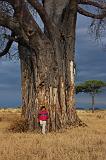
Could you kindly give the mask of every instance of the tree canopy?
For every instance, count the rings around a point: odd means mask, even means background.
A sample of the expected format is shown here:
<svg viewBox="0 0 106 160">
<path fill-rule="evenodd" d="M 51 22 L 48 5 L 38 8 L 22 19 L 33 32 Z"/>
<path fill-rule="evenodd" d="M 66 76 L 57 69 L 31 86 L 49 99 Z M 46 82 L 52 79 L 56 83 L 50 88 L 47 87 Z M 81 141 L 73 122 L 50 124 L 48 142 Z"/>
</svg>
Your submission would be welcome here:
<svg viewBox="0 0 106 160">
<path fill-rule="evenodd" d="M 85 82 L 80 84 L 76 86 L 76 94 L 80 93 L 81 92 L 92 94 L 97 94 L 101 92 L 101 88 L 106 86 L 106 82 L 105 82 L 98 80 L 87 80 L 89 81 L 85 81 Z"/>
<path fill-rule="evenodd" d="M 89 81 L 85 81 L 85 82 L 80 84 L 76 86 L 76 94 L 81 93 L 81 92 L 84 93 L 90 94 L 92 97 L 92 109 L 94 112 L 94 106 L 95 102 L 94 99 L 95 95 L 96 95 L 102 92 L 103 87 L 106 87 L 106 82 L 105 82 L 98 80 L 87 80 Z"/>
<path fill-rule="evenodd" d="M 44 24 L 45 28 L 48 33 L 49 37 L 49 39 L 53 41 L 54 39 L 54 35 L 53 31 L 56 27 L 57 33 L 56 32 L 57 35 L 61 34 L 55 23 L 55 22 L 52 21 L 51 18 L 46 11 L 43 5 L 45 0 L 0 0 L 0 26 L 7 28 L 12 32 L 6 36 L 7 43 L 4 43 L 5 45 L 4 49 L 1 49 L 0 57 L 1 57 L 7 54 L 12 45 L 14 41 L 19 43 L 30 48 L 35 50 L 35 49 L 29 42 L 29 35 L 31 35 L 27 33 L 38 33 L 38 35 L 39 39 L 41 35 L 44 36 L 46 36 L 45 35 L 40 28 L 40 24 L 37 23 L 35 19 L 34 26 L 35 27 L 30 26 L 30 23 L 29 26 L 25 27 L 25 21 L 22 20 L 23 15 L 24 17 L 28 15 L 28 13 L 31 13 L 31 8 L 33 11 L 34 12 L 39 14 L 41 19 Z M 96 29 L 95 25 L 98 25 L 104 22 L 106 15 L 106 1 L 104 0 L 77 0 L 77 11 L 78 13 L 88 17 L 91 17 L 93 20 L 91 26 L 96 33 L 98 33 L 98 26 Z M 67 0 L 67 4 L 69 4 L 63 10 L 63 17 L 66 10 L 68 8 L 70 8 L 71 2 L 71 0 Z M 46 38 L 48 39 L 47 35 Z"/>
</svg>

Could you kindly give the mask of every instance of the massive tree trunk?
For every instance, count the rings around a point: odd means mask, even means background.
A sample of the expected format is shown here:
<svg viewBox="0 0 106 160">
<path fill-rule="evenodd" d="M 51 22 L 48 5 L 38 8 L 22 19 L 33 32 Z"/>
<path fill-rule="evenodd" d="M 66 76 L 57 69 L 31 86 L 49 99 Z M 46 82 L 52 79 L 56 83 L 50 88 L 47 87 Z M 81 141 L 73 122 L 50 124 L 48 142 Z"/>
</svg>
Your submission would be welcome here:
<svg viewBox="0 0 106 160">
<path fill-rule="evenodd" d="M 75 65 L 74 61 L 75 47 L 75 33 L 77 13 L 77 0 L 44 0 L 44 6 L 49 16 L 50 16 L 57 26 L 52 32 L 53 38 L 50 33 L 45 29 L 45 33 L 48 38 L 41 36 L 39 40 L 37 35 L 35 34 L 30 37 L 30 44 L 35 48 L 36 52 L 32 50 L 19 45 L 19 49 L 21 65 L 22 85 L 22 101 L 23 99 L 22 113 L 25 118 L 28 119 L 30 129 L 37 128 L 38 125 L 37 118 L 38 111 L 41 106 L 44 105 L 46 106 L 49 112 L 48 129 L 49 131 L 53 130 L 56 131 L 56 130 L 67 126 L 73 124 L 78 123 L 79 120 L 77 116 L 75 108 L 74 89 Z"/>
</svg>

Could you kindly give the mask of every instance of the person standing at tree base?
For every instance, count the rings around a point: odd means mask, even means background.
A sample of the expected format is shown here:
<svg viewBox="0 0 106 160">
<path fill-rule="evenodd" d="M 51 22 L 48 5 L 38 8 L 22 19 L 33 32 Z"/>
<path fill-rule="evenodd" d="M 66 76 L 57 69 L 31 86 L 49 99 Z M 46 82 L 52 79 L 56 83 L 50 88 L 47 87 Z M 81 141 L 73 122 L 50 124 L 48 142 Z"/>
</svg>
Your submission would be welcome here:
<svg viewBox="0 0 106 160">
<path fill-rule="evenodd" d="M 42 133 L 43 134 L 47 133 L 46 132 L 46 128 L 48 117 L 48 111 L 47 111 L 45 106 L 42 106 L 39 112 L 38 117 L 39 122 L 41 127 Z"/>
</svg>

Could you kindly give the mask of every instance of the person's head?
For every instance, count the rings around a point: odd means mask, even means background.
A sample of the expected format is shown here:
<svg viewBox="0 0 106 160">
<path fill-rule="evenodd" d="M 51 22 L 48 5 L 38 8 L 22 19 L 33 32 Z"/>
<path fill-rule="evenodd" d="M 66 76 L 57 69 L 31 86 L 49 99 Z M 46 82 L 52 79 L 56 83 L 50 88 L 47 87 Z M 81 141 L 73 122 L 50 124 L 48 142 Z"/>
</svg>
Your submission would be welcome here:
<svg viewBox="0 0 106 160">
<path fill-rule="evenodd" d="M 42 111 L 46 110 L 46 108 L 47 107 L 43 106 L 41 108 Z"/>
</svg>

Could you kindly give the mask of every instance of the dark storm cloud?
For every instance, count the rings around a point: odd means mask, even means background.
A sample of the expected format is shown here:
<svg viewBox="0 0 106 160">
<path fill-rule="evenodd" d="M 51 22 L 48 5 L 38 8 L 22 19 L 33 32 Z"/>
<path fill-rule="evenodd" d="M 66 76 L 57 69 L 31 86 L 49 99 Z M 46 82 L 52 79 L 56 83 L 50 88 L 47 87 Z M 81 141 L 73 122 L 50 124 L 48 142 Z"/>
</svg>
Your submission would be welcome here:
<svg viewBox="0 0 106 160">
<path fill-rule="evenodd" d="M 76 47 L 76 58 L 77 70 L 76 83 L 81 83 L 87 80 L 93 79 L 106 81 L 106 68 L 105 70 L 106 62 L 106 50 L 103 49 L 102 43 L 106 44 L 106 39 L 104 36 L 101 43 L 97 43 L 94 39 L 92 34 L 92 38 L 88 33 L 88 27 L 90 23 L 90 19 L 88 23 L 87 19 L 80 15 L 78 21 L 80 22 L 77 24 L 77 28 Z M 76 106 L 79 107 L 88 107 L 88 109 L 91 105 L 91 98 L 89 95 L 85 94 L 80 94 L 76 95 Z M 97 96 L 96 97 L 96 106 L 99 107 L 105 108 L 106 104 L 106 88 L 103 93 Z"/>
<path fill-rule="evenodd" d="M 12 88 L 10 87 L 14 88 L 17 87 L 18 89 L 17 85 L 18 87 L 20 83 L 19 72 L 19 64 L 17 63 L 15 63 L 11 61 L 2 61 L 4 62 L 0 62 L 0 90 L 2 85 L 5 89 L 7 87 Z"/>
<path fill-rule="evenodd" d="M 20 81 L 21 83 L 20 76 L 20 71 L 19 62 L 10 61 L 6 60 L 0 60 L 0 106 L 5 106 L 3 107 L 8 106 L 8 107 L 11 106 L 18 106 L 21 102 L 21 92 Z"/>
<path fill-rule="evenodd" d="M 102 80 L 106 81 L 106 73 L 105 69 L 106 57 L 106 52 L 101 44 L 102 43 L 97 43 L 97 42 L 93 40 L 95 39 L 91 39 L 90 35 L 88 33 L 88 27 L 87 29 L 88 23 L 82 23 L 83 22 L 84 22 L 81 16 L 80 15 L 79 24 L 77 29 L 76 46 L 76 55 L 77 73 L 77 82 L 81 82 L 86 80 L 95 79 Z M 106 43 L 106 38 L 103 39 L 104 43 Z M 84 21 L 86 22 L 86 20 Z"/>
</svg>

